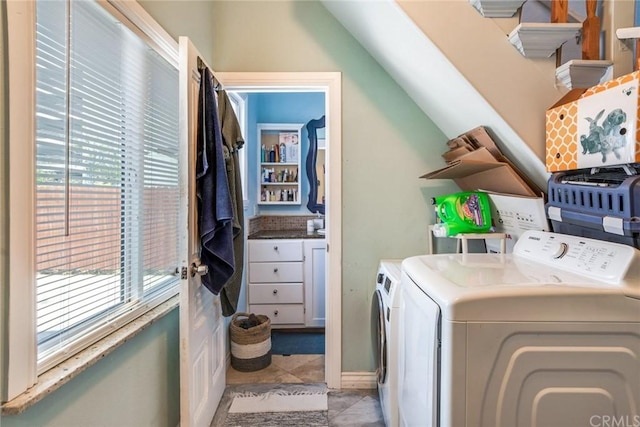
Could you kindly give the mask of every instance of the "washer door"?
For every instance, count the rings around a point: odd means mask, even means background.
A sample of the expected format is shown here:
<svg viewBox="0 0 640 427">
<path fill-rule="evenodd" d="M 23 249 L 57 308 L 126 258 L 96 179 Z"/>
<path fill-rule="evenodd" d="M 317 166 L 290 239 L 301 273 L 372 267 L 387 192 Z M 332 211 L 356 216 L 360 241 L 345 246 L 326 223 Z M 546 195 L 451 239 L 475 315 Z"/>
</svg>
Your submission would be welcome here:
<svg viewBox="0 0 640 427">
<path fill-rule="evenodd" d="M 374 356 L 376 369 L 376 378 L 379 385 L 384 384 L 387 376 L 387 340 L 385 322 L 385 313 L 381 290 L 377 289 L 373 295 L 371 305 L 371 336 Z"/>
</svg>

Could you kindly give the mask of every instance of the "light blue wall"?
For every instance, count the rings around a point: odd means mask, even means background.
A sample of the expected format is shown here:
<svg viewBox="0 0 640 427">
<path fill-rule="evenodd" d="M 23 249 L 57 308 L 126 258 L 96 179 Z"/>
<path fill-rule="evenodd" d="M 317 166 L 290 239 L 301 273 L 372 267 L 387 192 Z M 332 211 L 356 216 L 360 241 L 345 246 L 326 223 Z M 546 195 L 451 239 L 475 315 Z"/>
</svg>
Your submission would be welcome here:
<svg viewBox="0 0 640 427">
<path fill-rule="evenodd" d="M 286 93 L 266 93 L 250 93 L 248 97 L 248 131 L 245 135 L 247 154 L 249 211 L 251 216 L 255 214 L 268 215 L 303 215 L 312 214 L 306 207 L 309 190 L 309 184 L 306 177 L 305 161 L 309 145 L 306 125 L 310 120 L 322 117 L 325 113 L 325 94 L 320 92 Z M 257 205 L 258 191 L 258 170 L 259 146 L 257 128 L 257 123 L 292 123 L 303 124 L 300 145 L 301 161 L 299 172 L 301 182 L 300 205 L 273 206 L 269 205 Z"/>
<path fill-rule="evenodd" d="M 36 427 L 40 426 L 57 427 L 143 427 L 175 427 L 179 425 L 179 341 L 178 318 L 179 310 L 175 309 L 135 337 L 35 405 L 19 415 L 1 417 L 0 422 L 1 427 Z"/>
<path fill-rule="evenodd" d="M 340 244 L 342 248 L 342 369 L 346 372 L 373 371 L 374 363 L 369 330 L 371 297 L 375 288 L 375 277 L 379 260 L 383 258 L 402 258 L 427 252 L 427 226 L 435 220 L 430 198 L 439 195 L 455 192 L 458 188 L 451 180 L 425 180 L 418 177 L 445 165 L 441 156 L 447 149 L 447 137 L 346 29 L 317 1 L 214 1 L 213 27 L 214 32 L 213 63 L 217 71 L 233 72 L 323 72 L 341 72 L 342 164 L 330 166 L 342 168 L 342 199 L 329 201 L 340 204 L 342 216 L 342 234 Z M 382 24 L 371 31 L 390 32 L 395 30 Z M 424 88 L 448 83 L 424 80 Z"/>
</svg>

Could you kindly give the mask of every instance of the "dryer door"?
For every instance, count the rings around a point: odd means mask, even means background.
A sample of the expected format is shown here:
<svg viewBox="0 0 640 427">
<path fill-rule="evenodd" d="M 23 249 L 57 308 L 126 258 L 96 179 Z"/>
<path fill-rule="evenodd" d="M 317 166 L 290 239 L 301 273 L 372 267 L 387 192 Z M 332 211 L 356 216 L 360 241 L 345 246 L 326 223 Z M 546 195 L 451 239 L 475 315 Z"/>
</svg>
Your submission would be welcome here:
<svg viewBox="0 0 640 427">
<path fill-rule="evenodd" d="M 371 337 L 375 362 L 377 383 L 380 385 L 384 384 L 387 374 L 387 340 L 385 322 L 385 310 L 382 293 L 377 288 L 372 297 L 371 310 Z"/>
<path fill-rule="evenodd" d="M 417 286 L 407 275 L 403 274 L 401 289 L 400 323 L 399 327 L 400 339 L 400 346 L 398 358 L 399 364 L 399 389 L 398 393 L 400 424 L 404 426 L 414 426 L 437 427 L 439 422 L 439 384 L 440 346 L 439 338 L 440 318 L 440 307 Z"/>
</svg>

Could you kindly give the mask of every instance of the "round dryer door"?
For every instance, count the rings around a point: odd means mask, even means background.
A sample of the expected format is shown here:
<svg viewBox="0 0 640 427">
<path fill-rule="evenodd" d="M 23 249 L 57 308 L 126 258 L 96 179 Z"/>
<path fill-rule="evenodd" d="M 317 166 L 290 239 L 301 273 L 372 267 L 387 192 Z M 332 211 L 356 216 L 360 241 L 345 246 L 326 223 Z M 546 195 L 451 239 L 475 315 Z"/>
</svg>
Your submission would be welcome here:
<svg viewBox="0 0 640 427">
<path fill-rule="evenodd" d="M 378 288 L 373 295 L 371 306 L 371 336 L 376 369 L 376 378 L 379 385 L 385 382 L 387 374 L 387 339 L 386 334 L 384 306 L 381 292 Z"/>
</svg>

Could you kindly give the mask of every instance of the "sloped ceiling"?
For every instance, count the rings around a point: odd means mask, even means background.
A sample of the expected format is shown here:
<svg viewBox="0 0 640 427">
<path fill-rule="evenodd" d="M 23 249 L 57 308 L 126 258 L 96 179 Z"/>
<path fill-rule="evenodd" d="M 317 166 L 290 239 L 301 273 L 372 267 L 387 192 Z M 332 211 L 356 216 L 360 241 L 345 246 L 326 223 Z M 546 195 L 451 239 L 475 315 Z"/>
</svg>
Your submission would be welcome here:
<svg viewBox="0 0 640 427">
<path fill-rule="evenodd" d="M 478 126 L 485 126 L 496 137 L 503 152 L 545 192 L 549 176 L 544 167 L 544 116 L 546 109 L 559 100 L 567 90 L 555 83 L 555 58 L 537 60 L 523 57 L 508 41 L 507 35 L 518 23 L 512 19 L 502 20 L 484 18 L 465 0 L 398 1 L 390 0 L 358 1 L 326 1 L 322 3 L 386 70 L 448 138 L 453 138 Z M 443 141 L 442 152 L 447 151 Z"/>
</svg>

